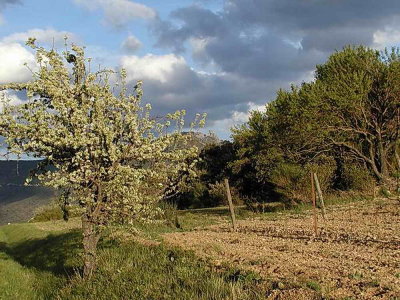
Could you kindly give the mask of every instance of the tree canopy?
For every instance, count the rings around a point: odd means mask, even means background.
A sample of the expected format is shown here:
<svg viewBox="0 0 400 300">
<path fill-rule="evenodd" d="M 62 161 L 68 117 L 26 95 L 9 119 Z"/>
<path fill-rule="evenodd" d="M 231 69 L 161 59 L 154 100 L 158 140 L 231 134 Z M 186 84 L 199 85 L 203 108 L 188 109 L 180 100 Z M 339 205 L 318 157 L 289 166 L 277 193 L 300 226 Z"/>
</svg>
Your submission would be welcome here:
<svg viewBox="0 0 400 300">
<path fill-rule="evenodd" d="M 151 117 L 151 105 L 141 106 L 143 92 L 140 80 L 130 93 L 125 80 L 127 73 L 123 70 L 118 73 L 111 70 L 103 70 L 93 71 L 90 66 L 90 59 L 85 58 L 84 49 L 76 46 L 62 53 L 36 46 L 32 38 L 28 43 L 36 52 L 38 71 L 33 72 L 33 79 L 27 83 L 11 83 L 0 86 L 0 90 L 26 90 L 29 100 L 23 104 L 14 106 L 7 104 L 7 97 L 4 98 L 5 105 L 0 115 L 0 134 L 5 137 L 10 151 L 17 153 L 28 153 L 43 160 L 41 168 L 35 173 L 43 184 L 62 190 L 62 200 L 65 208 L 72 202 L 76 202 L 85 209 L 82 218 L 84 251 L 85 249 L 84 272 L 85 277 L 91 276 L 95 266 L 96 247 L 102 228 L 116 221 L 128 222 L 133 219 L 150 220 L 158 211 L 156 203 L 162 199 L 166 190 L 172 189 L 170 184 L 182 170 L 191 171 L 198 149 L 194 146 L 185 146 L 190 135 L 182 135 L 185 111 L 178 111 L 160 120 Z M 191 127 L 203 124 L 205 116 L 197 116 Z M 49 170 L 46 166 L 53 166 Z"/>
<path fill-rule="evenodd" d="M 326 63 L 317 66 L 314 81 L 296 86 L 287 91 L 282 90 L 278 91 L 276 99 L 267 105 L 266 113 L 254 112 L 247 124 L 233 130 L 233 136 L 237 151 L 238 157 L 233 164 L 239 172 L 249 174 L 248 170 L 252 170 L 256 182 L 266 185 L 271 179 L 276 169 L 283 164 L 288 165 L 306 166 L 315 163 L 320 164 L 321 160 L 334 160 L 337 168 L 344 163 L 359 165 L 372 173 L 379 182 L 389 185 L 395 173 L 400 167 L 399 152 L 400 146 L 399 133 L 400 103 L 400 56 L 398 50 L 380 52 L 364 47 L 348 47 L 331 55 Z M 335 181 L 341 180 L 336 176 Z"/>
</svg>

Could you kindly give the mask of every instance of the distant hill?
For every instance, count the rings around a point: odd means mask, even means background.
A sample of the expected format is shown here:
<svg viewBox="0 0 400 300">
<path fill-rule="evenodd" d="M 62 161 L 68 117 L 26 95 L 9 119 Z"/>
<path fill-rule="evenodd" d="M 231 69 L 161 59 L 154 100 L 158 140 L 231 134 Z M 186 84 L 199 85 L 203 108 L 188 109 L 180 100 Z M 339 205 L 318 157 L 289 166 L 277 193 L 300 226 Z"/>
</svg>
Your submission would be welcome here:
<svg viewBox="0 0 400 300">
<path fill-rule="evenodd" d="M 0 225 L 9 223 L 22 222 L 29 220 L 33 215 L 36 208 L 48 204 L 55 196 L 54 190 L 39 186 L 24 186 L 25 179 L 28 177 L 31 170 L 35 169 L 39 161 L 35 160 L 23 161 L 12 161 L 0 161 Z"/>
<path fill-rule="evenodd" d="M 190 139 L 188 145 L 189 146 L 195 146 L 200 150 L 201 150 L 208 145 L 213 144 L 220 144 L 222 141 L 213 133 L 204 134 L 204 133 L 194 131 L 196 132 L 183 132 L 183 135 L 190 135 Z"/>
</svg>

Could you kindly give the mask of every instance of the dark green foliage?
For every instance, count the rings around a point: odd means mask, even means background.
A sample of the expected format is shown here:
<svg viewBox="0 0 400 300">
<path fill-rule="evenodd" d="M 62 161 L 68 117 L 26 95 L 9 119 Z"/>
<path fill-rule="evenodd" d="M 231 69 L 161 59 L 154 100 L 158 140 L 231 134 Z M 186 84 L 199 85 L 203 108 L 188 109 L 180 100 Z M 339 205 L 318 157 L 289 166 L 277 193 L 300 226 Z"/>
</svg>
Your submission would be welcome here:
<svg viewBox="0 0 400 300">
<path fill-rule="evenodd" d="M 248 123 L 233 130 L 235 158 L 231 164 L 233 172 L 239 179 L 235 182 L 241 194 L 252 202 L 262 202 L 274 200 L 287 201 L 310 201 L 310 172 L 316 172 L 321 182 L 323 192 L 328 193 L 335 190 L 349 190 L 360 191 L 371 190 L 375 180 L 393 187 L 393 175 L 399 168 L 397 160 L 400 144 L 399 121 L 400 115 L 400 58 L 398 50 L 382 53 L 361 46 L 359 47 L 348 47 L 331 55 L 327 62 L 317 67 L 315 81 L 293 87 L 288 91 L 279 90 L 276 99 L 267 105 L 266 112 L 253 112 Z"/>
<path fill-rule="evenodd" d="M 206 184 L 202 182 L 197 178 L 190 178 L 186 183 L 185 187 L 180 190 L 179 193 L 174 196 L 170 201 L 172 203 L 176 205 L 178 209 L 196 208 L 200 208 L 207 207 L 210 203 L 208 196 L 208 190 Z"/>
<path fill-rule="evenodd" d="M 240 204 L 240 198 L 234 186 L 234 175 L 233 177 L 230 165 L 234 159 L 235 153 L 232 142 L 226 141 L 212 141 L 204 145 L 199 155 L 199 161 L 196 166 L 198 177 L 188 179 L 185 185 L 175 197 L 171 201 L 177 205 L 178 209 L 197 208 L 213 207 L 226 204 L 226 192 L 223 183 L 224 178 L 229 178 L 233 184 L 231 188 L 233 199 L 236 204 Z"/>
<path fill-rule="evenodd" d="M 337 183 L 341 184 L 340 189 L 343 190 L 368 191 L 371 191 L 376 184 L 375 180 L 371 173 L 368 169 L 361 165 L 357 163 L 346 163 L 341 170 L 340 179 Z"/>
<path fill-rule="evenodd" d="M 62 208 L 58 205 L 49 205 L 38 208 L 34 216 L 30 221 L 31 222 L 44 222 L 54 220 L 60 220 L 64 218 L 64 213 Z M 82 214 L 82 210 L 77 206 L 72 206 L 68 208 L 68 213 L 69 217 L 77 217 L 81 215 Z M 69 220 L 64 220 L 67 221 Z"/>
<path fill-rule="evenodd" d="M 202 181 L 209 183 L 213 183 L 221 181 L 226 177 L 231 177 L 231 171 L 229 165 L 235 157 L 235 153 L 232 142 L 228 141 L 223 141 L 219 143 L 208 144 L 201 152 L 200 157 L 201 159 L 198 166 L 199 169 L 204 170 L 204 172 L 201 177 Z"/>
</svg>

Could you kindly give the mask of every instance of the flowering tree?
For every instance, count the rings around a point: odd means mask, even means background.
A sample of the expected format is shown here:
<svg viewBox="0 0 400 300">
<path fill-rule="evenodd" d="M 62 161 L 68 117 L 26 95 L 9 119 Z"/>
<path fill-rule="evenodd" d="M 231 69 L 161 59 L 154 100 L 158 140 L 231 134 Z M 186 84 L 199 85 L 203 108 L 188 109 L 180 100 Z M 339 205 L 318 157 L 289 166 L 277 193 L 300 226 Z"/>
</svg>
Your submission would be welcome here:
<svg viewBox="0 0 400 300">
<path fill-rule="evenodd" d="M 196 147 L 185 146 L 190 135 L 182 134 L 184 111 L 178 111 L 158 121 L 150 116 L 151 105 L 141 106 L 142 90 L 142 83 L 139 81 L 130 95 L 125 82 L 126 75 L 123 69 L 119 74 L 117 83 L 111 86 L 110 79 L 116 73 L 110 70 L 90 71 L 90 59 L 86 59 L 83 48 L 72 46 L 72 50 L 59 53 L 36 46 L 33 38 L 27 42 L 36 52 L 38 71 L 33 73 L 33 80 L 27 83 L 11 83 L 0 86 L 0 90 L 23 90 L 27 92 L 28 100 L 25 104 L 17 105 L 4 104 L 3 110 L 0 114 L 0 134 L 4 136 L 10 150 L 16 154 L 27 153 L 44 160 L 35 174 L 44 185 L 62 190 L 62 203 L 66 208 L 72 201 L 78 203 L 84 210 L 82 217 L 84 256 L 84 277 L 91 277 L 96 264 L 96 250 L 102 228 L 115 221 L 126 221 L 133 218 L 147 220 L 157 213 L 156 203 L 163 198 L 165 191 L 171 191 L 171 182 L 176 182 L 177 175 L 192 169 L 197 151 Z M 204 124 L 204 117 L 197 115 L 196 120 L 190 125 L 195 126 Z"/>
</svg>

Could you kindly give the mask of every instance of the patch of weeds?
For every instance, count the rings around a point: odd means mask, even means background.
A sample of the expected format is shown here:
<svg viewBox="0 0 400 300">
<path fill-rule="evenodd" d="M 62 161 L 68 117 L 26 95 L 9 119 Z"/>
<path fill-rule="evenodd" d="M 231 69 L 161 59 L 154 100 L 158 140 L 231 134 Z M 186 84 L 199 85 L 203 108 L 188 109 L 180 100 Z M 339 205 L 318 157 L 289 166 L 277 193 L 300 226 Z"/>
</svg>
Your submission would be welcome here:
<svg viewBox="0 0 400 300">
<path fill-rule="evenodd" d="M 225 277 L 227 281 L 234 282 L 240 282 L 246 284 L 250 284 L 259 283 L 263 280 L 262 279 L 260 275 L 252 271 L 246 271 L 234 268 L 231 268 L 226 271 L 226 273 Z"/>
<path fill-rule="evenodd" d="M 390 191 L 385 187 L 382 187 L 380 190 L 379 194 L 382 196 L 387 197 L 385 198 L 389 198 L 391 195 Z"/>
<path fill-rule="evenodd" d="M 400 278 L 400 273 L 396 273 L 395 276 L 396 278 Z"/>
<path fill-rule="evenodd" d="M 373 280 L 368 282 L 367 281 L 366 286 L 375 287 L 379 287 L 380 285 L 380 284 L 377 280 Z"/>
<path fill-rule="evenodd" d="M 361 272 L 357 271 L 351 274 L 348 275 L 349 279 L 361 280 L 363 278 L 363 274 Z"/>
<path fill-rule="evenodd" d="M 280 281 L 272 281 L 271 284 L 271 289 L 274 290 L 278 289 L 280 290 L 284 290 L 287 286 L 286 284 Z"/>
<path fill-rule="evenodd" d="M 319 283 L 315 281 L 308 281 L 307 283 L 306 281 L 306 286 L 311 289 L 317 292 L 321 292 L 321 287 Z"/>
<path fill-rule="evenodd" d="M 219 254 L 225 253 L 224 252 L 224 250 L 222 246 L 218 244 L 211 244 L 210 247 L 211 250 L 218 253 Z"/>
<path fill-rule="evenodd" d="M 308 204 L 304 203 L 302 203 L 297 205 L 296 205 L 291 208 L 289 212 L 292 214 L 302 214 L 306 211 L 312 208 L 312 206 Z"/>
<path fill-rule="evenodd" d="M 251 260 L 250 259 L 249 264 L 254 266 L 255 265 L 260 265 L 264 262 L 260 260 Z"/>
<path fill-rule="evenodd" d="M 226 265 L 223 268 L 222 273 L 226 281 L 236 285 L 240 286 L 245 293 L 251 299 L 265 299 L 266 289 L 265 282 L 260 275 L 254 272 L 250 271 L 246 271 L 230 267 Z"/>
<path fill-rule="evenodd" d="M 191 211 L 179 211 L 178 213 L 178 217 L 179 223 L 182 229 L 186 231 L 192 230 L 197 227 L 204 227 L 216 224 L 217 223 L 220 216 L 217 214 L 211 214 L 199 212 L 194 213 Z"/>
</svg>

